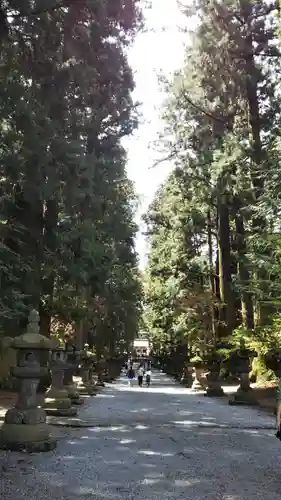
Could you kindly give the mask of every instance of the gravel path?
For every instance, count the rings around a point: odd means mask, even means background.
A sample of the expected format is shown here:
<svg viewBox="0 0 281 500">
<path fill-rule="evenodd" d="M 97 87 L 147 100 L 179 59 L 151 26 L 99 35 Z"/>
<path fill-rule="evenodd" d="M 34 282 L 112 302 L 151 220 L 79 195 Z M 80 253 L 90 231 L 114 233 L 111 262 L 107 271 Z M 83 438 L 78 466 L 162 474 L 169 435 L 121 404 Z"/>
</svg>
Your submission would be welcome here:
<svg viewBox="0 0 281 500">
<path fill-rule="evenodd" d="M 170 500 L 174 499 L 197 500 L 281 500 L 281 444 L 274 436 L 274 423 L 273 418 L 255 409 L 231 407 L 224 401 L 205 398 L 201 395 L 195 395 L 175 384 L 163 374 L 153 373 L 153 385 L 150 389 L 128 388 L 124 380 L 106 388 L 102 394 L 87 400 L 84 406 L 79 411 L 84 427 L 78 428 L 52 427 L 59 438 L 58 448 L 53 452 L 40 455 L 28 455 L 13 453 L 0 453 L 0 500 L 72 500 L 76 499 L 109 500 Z"/>
</svg>

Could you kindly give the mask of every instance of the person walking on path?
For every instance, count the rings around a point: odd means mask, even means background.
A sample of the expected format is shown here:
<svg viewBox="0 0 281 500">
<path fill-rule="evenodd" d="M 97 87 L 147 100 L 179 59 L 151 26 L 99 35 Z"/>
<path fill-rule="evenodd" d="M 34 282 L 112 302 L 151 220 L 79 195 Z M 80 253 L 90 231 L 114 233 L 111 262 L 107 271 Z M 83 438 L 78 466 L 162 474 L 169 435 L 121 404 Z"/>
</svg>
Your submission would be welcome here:
<svg viewBox="0 0 281 500">
<path fill-rule="evenodd" d="M 138 369 L 137 376 L 138 374 L 138 383 L 139 387 L 142 387 L 143 381 L 144 372 L 144 368 L 142 364 L 141 364 Z"/>
<path fill-rule="evenodd" d="M 128 380 L 129 386 L 132 386 L 133 381 L 135 377 L 135 373 L 132 365 L 130 365 L 130 366 L 127 373 Z"/>
<path fill-rule="evenodd" d="M 151 381 L 151 370 L 149 366 L 145 373 L 145 378 L 146 386 L 149 387 L 150 387 Z"/>
</svg>

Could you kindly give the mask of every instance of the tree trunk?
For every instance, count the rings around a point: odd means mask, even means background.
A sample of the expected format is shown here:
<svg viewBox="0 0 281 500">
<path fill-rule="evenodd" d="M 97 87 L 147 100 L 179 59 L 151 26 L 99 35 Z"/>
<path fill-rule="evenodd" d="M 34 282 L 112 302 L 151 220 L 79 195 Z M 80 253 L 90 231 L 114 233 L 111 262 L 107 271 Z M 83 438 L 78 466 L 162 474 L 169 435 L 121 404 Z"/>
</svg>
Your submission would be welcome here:
<svg viewBox="0 0 281 500">
<path fill-rule="evenodd" d="M 250 276 L 246 261 L 246 245 L 245 236 L 244 223 L 242 215 L 238 212 L 236 212 L 235 217 L 236 235 L 236 239 L 238 259 L 238 272 L 240 281 L 243 288 L 241 296 L 241 300 L 242 318 L 244 326 L 250 329 L 254 329 L 254 316 L 253 299 L 251 294 L 249 290 L 250 284 Z"/>
<path fill-rule="evenodd" d="M 23 268 L 22 269 L 21 278 L 18 287 L 20 291 L 25 297 L 24 301 L 28 309 L 33 308 L 38 310 L 41 292 L 41 279 L 43 256 L 43 247 L 42 243 L 43 235 L 43 205 L 40 194 L 40 183 L 31 178 L 27 178 L 23 186 L 15 186 L 14 203 L 11 207 L 6 228 L 5 243 L 11 250 L 20 256 Z M 26 316 L 18 327 L 18 332 L 14 331 L 14 335 L 22 333 L 22 328 L 25 329 L 27 323 L 28 311 Z M 34 166 L 34 177 L 36 174 L 36 166 L 33 162 L 29 167 L 30 172 Z M 12 286 L 8 282 L 6 286 Z"/>
<path fill-rule="evenodd" d="M 264 159 L 264 155 L 261 138 L 261 125 L 259 104 L 258 91 L 257 69 L 254 57 L 254 46 L 252 30 L 253 3 L 248 0 L 240 0 L 240 6 L 242 17 L 247 27 L 247 35 L 244 41 L 245 45 L 244 50 L 246 93 L 248 104 L 249 118 L 249 122 L 252 138 L 252 158 L 253 162 L 252 169 L 252 183 L 254 188 L 255 198 L 257 202 L 262 195 L 264 190 L 264 180 L 261 174 L 261 166 Z M 253 231 L 258 234 L 264 232 L 266 228 L 266 222 L 264 217 L 257 216 L 253 218 Z M 258 307 L 259 325 L 266 325 L 269 312 L 260 302 Z M 265 269 L 260 269 L 257 273 L 257 278 L 260 282 L 265 296 L 267 291 L 267 274 Z"/>
<path fill-rule="evenodd" d="M 53 307 L 53 299 L 55 276 L 53 259 L 57 246 L 57 235 L 58 213 L 58 205 L 57 200 L 54 199 L 47 201 L 44 217 L 44 240 L 45 259 L 47 263 L 45 275 L 42 281 L 42 293 L 39 310 L 40 312 L 40 333 L 46 336 L 50 335 L 52 311 Z"/>
<path fill-rule="evenodd" d="M 216 337 L 216 331 L 215 310 L 215 306 L 213 303 L 215 296 L 215 282 L 213 264 L 213 252 L 212 231 L 212 227 L 211 214 L 209 209 L 207 212 L 207 229 L 208 251 L 209 276 L 210 290 L 212 295 L 211 316 L 211 324 L 213 340 L 215 341 Z"/>
<path fill-rule="evenodd" d="M 236 324 L 236 320 L 235 299 L 232 286 L 231 267 L 230 227 L 229 218 L 228 196 L 226 194 L 219 192 L 218 201 L 218 238 L 219 260 L 219 273 L 220 297 L 222 302 L 221 313 L 222 313 L 221 318 L 224 324 L 224 334 L 226 335 L 231 334 Z"/>
</svg>

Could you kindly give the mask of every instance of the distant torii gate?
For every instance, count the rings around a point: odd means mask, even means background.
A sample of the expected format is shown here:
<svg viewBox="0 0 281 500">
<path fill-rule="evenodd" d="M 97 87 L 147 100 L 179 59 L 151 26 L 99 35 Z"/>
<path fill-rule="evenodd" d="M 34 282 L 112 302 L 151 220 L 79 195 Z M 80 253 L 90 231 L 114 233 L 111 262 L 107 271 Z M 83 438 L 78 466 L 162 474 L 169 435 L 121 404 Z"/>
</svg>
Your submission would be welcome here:
<svg viewBox="0 0 281 500">
<path fill-rule="evenodd" d="M 136 356 L 139 357 L 148 357 L 150 354 L 150 343 L 148 339 L 135 339 L 133 343 L 133 350 Z"/>
</svg>

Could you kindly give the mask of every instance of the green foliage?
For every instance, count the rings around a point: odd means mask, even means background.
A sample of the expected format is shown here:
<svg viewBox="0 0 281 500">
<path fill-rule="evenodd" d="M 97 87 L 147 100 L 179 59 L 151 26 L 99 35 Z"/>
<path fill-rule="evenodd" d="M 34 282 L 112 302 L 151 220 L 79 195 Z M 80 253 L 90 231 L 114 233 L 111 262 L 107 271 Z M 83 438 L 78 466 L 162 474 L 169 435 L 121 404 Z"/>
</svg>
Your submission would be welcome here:
<svg viewBox="0 0 281 500">
<path fill-rule="evenodd" d="M 35 12 L 30 2 L 5 1 L 5 16 L 9 19 L 8 36 L 4 36 L 1 44 L 0 121 L 0 192 L 1 214 L 0 241 L 0 334 L 17 335 L 25 329 L 27 314 L 32 306 L 40 309 L 41 333 L 63 337 L 66 333 L 73 338 L 80 348 L 87 339 L 99 357 L 106 348 L 112 353 L 122 340 L 128 346 L 136 334 L 141 310 L 142 292 L 134 243 L 137 228 L 134 222 L 136 199 L 133 187 L 126 174 L 126 154 L 122 146 L 122 138 L 132 133 L 137 125 L 137 107 L 132 98 L 134 83 L 131 69 L 127 62 L 126 49 L 141 25 L 141 15 L 138 1 L 117 3 L 113 8 L 112 2 L 99 0 L 70 2 L 66 9 L 44 0 L 38 0 Z"/>
<path fill-rule="evenodd" d="M 186 14 L 191 16 L 199 12 L 196 26 L 186 47 L 184 64 L 176 73 L 171 81 L 162 81 L 168 97 L 163 112 L 165 131 L 159 142 L 166 155 L 174 161 L 175 169 L 158 192 L 146 218 L 150 253 L 146 272 L 145 305 L 145 317 L 157 352 L 171 352 L 181 344 L 189 348 L 213 345 L 216 340 L 226 337 L 230 344 L 227 355 L 238 347 L 242 335 L 249 347 L 259 352 L 259 360 L 274 345 L 280 348 L 277 325 L 281 294 L 280 285 L 280 142 L 279 138 L 280 122 L 280 43 L 277 32 L 276 2 L 235 1 L 219 2 L 196 0 Z"/>
<path fill-rule="evenodd" d="M 275 374 L 273 370 L 269 368 L 266 360 L 264 356 L 262 355 L 257 356 L 259 357 L 254 358 L 252 365 L 252 369 L 250 375 L 250 379 L 254 382 L 259 382 L 276 381 L 277 379 Z"/>
<path fill-rule="evenodd" d="M 281 318 L 280 314 L 273 317 L 270 325 L 268 326 L 257 328 L 253 331 L 246 330 L 245 328 L 241 327 L 237 329 L 233 332 L 231 340 L 232 342 L 232 346 L 239 349 L 239 344 L 241 336 L 245 342 L 245 347 L 255 351 L 259 354 L 264 355 L 271 351 L 278 351 L 281 347 L 281 337 L 280 333 L 281 323 Z"/>
<path fill-rule="evenodd" d="M 198 348 L 212 340 L 212 327 L 210 319 L 210 312 L 213 297 L 210 291 L 207 271 L 207 255 L 199 254 L 206 242 L 205 222 L 201 207 L 195 207 L 191 197 L 192 193 L 187 182 L 188 178 L 183 170 L 178 168 L 167 180 L 160 190 L 146 217 L 150 247 L 150 251 L 144 291 L 145 297 L 145 320 L 155 349 L 159 352 L 169 352 L 169 345 L 176 344 L 184 349 L 188 349 L 188 345 Z"/>
<path fill-rule="evenodd" d="M 202 365 L 203 365 L 204 362 L 201 356 L 195 355 L 197 356 L 192 357 L 190 360 L 190 364 L 191 364 L 196 367 Z"/>
</svg>

